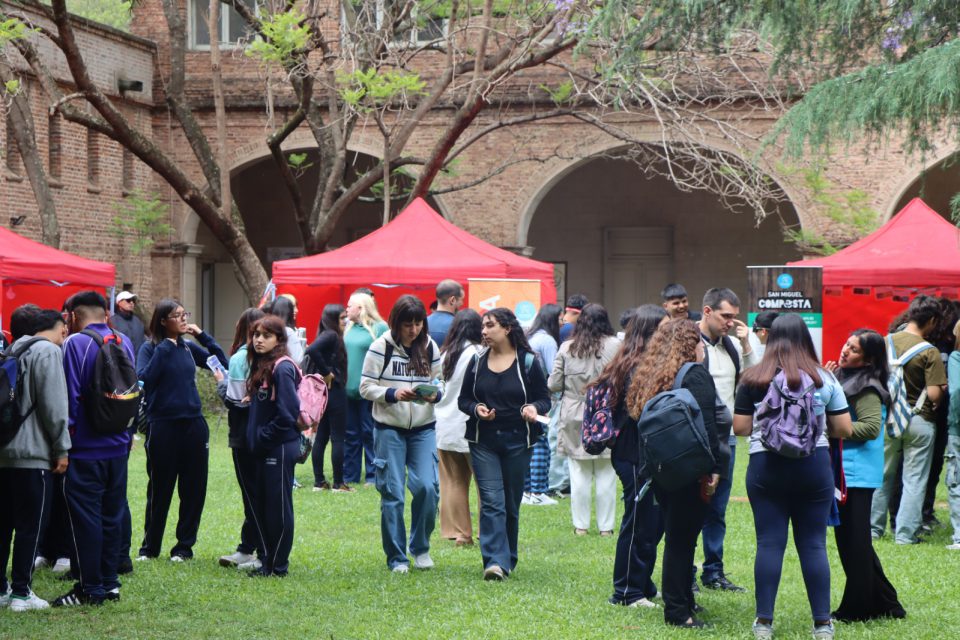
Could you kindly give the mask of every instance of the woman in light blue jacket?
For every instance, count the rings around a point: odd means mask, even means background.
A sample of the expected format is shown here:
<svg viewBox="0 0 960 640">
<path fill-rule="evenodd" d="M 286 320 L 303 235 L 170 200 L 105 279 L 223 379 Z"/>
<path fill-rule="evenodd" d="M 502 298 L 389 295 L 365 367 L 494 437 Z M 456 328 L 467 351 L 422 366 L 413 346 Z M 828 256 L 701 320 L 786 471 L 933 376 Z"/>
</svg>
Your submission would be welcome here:
<svg viewBox="0 0 960 640">
<path fill-rule="evenodd" d="M 902 618 L 906 614 L 898 599 L 896 590 L 887 579 L 872 545 L 870 526 L 870 515 L 873 492 L 882 485 L 884 461 L 884 415 L 890 399 L 887 389 L 888 368 L 884 339 L 879 333 L 866 329 L 858 329 L 852 333 L 842 349 L 839 362 L 828 362 L 826 368 L 835 373 L 842 386 L 850 407 L 854 434 L 843 441 L 843 464 L 847 490 L 847 499 L 840 507 L 840 525 L 835 528 L 837 549 L 846 577 L 846 583 L 841 603 L 831 615 L 840 622 L 864 621 L 884 617 Z"/>
</svg>

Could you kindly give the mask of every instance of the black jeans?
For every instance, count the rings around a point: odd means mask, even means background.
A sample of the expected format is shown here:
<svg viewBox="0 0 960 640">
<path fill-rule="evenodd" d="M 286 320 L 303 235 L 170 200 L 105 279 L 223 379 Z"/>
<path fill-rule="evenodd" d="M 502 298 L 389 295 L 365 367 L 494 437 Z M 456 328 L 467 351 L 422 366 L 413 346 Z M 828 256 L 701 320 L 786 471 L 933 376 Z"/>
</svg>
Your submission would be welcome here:
<svg viewBox="0 0 960 640">
<path fill-rule="evenodd" d="M 864 621 L 881 617 L 904 617 L 905 613 L 898 599 L 896 590 L 888 580 L 872 544 L 870 522 L 873 488 L 852 488 L 848 489 L 847 502 L 839 507 L 841 524 L 834 529 L 838 554 L 846 576 L 846 583 L 840 604 L 832 614 L 840 621 Z"/>
<path fill-rule="evenodd" d="M 317 428 L 317 433 L 311 456 L 314 475 L 314 485 L 318 486 L 325 481 L 323 466 L 326 446 L 329 441 L 332 445 L 331 458 L 333 470 L 333 481 L 334 487 L 344 483 L 344 448 L 347 416 L 346 405 L 346 393 L 344 389 L 331 388 L 329 392 L 328 406 Z"/>
<path fill-rule="evenodd" d="M 656 503 L 653 490 L 648 490 L 643 499 L 638 502 L 636 496 L 646 479 L 638 476 L 638 465 L 612 456 L 611 462 L 622 484 L 624 508 L 616 550 L 613 577 L 614 594 L 611 600 L 627 605 L 637 600 L 655 596 L 658 590 L 652 578 L 656 560 L 658 544 L 663 535 L 663 521 L 660 508 Z"/>
<path fill-rule="evenodd" d="M 694 558 L 697 540 L 707 511 L 707 504 L 701 500 L 699 483 L 695 482 L 674 491 L 666 491 L 654 484 L 654 490 L 663 515 L 665 539 L 661 581 L 665 622 L 672 624 L 682 624 L 693 615 L 694 597 L 692 589 L 694 573 Z"/>
</svg>

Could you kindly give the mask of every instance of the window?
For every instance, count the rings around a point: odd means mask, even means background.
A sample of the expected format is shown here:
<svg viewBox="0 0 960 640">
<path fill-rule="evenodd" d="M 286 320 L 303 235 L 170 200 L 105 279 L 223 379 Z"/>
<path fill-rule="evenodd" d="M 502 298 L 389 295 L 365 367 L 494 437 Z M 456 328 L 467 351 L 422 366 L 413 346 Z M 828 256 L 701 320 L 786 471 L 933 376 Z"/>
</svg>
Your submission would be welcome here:
<svg viewBox="0 0 960 640">
<path fill-rule="evenodd" d="M 62 118 L 58 112 L 48 118 L 48 169 L 50 177 L 55 180 L 61 179 L 62 163 L 62 146 L 63 142 L 62 129 Z"/>
<path fill-rule="evenodd" d="M 87 128 L 87 137 L 86 141 L 87 153 L 87 174 L 89 186 L 94 187 L 98 186 L 100 175 L 100 152 L 99 137 L 97 132 Z"/>
<path fill-rule="evenodd" d="M 10 173 L 19 176 L 21 167 L 19 148 L 15 138 L 15 127 L 12 116 L 11 111 L 14 107 L 12 104 L 8 104 L 5 112 L 6 116 L 5 147 L 5 159 L 7 168 Z"/>
<path fill-rule="evenodd" d="M 132 191 L 134 187 L 134 155 L 128 148 L 122 147 L 121 187 L 124 193 L 128 193 Z"/>
<path fill-rule="evenodd" d="M 441 17 L 422 17 L 417 15 L 417 9 L 415 5 L 410 15 L 404 20 L 404 24 L 407 28 L 392 34 L 393 38 L 392 44 L 397 46 L 412 45 L 421 45 L 445 38 L 448 20 Z M 375 6 L 376 12 L 376 27 L 380 28 L 392 9 L 399 11 L 403 10 L 408 0 L 352 0 L 354 10 L 359 14 L 358 21 L 362 21 L 363 11 L 371 11 Z M 346 17 L 341 10 L 343 34 L 350 33 L 349 25 L 346 24 Z"/>
<path fill-rule="evenodd" d="M 188 0 L 190 45 L 192 49 L 204 50 L 210 48 L 210 37 L 208 26 L 209 4 L 208 0 Z M 222 47 L 233 47 L 250 33 L 246 21 L 231 7 L 221 3 L 220 12 L 220 28 L 219 39 Z M 240 0 L 243 4 L 253 10 L 258 11 L 256 0 Z"/>
</svg>

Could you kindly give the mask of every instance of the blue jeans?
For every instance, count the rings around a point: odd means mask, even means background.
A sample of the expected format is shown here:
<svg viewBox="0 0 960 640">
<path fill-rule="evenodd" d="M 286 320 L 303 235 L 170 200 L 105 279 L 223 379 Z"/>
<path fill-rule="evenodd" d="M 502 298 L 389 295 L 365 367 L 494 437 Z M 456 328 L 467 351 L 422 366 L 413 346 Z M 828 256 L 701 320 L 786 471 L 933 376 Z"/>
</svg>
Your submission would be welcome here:
<svg viewBox="0 0 960 640">
<path fill-rule="evenodd" d="M 549 491 L 559 491 L 569 489 L 570 483 L 569 467 L 567 458 L 559 456 L 557 452 L 559 425 L 559 400 L 555 399 L 547 432 L 550 457 L 548 475 Z"/>
<path fill-rule="evenodd" d="M 375 424 L 372 415 L 372 402 L 362 399 L 355 399 L 348 396 L 346 402 L 346 428 L 344 440 L 343 482 L 348 483 L 357 483 L 361 481 L 361 469 L 365 466 L 364 482 L 374 482 L 375 478 L 373 437 Z"/>
<path fill-rule="evenodd" d="M 952 542 L 960 545 L 960 436 L 950 434 L 948 438 L 945 460 L 945 481 L 948 492 L 948 502 L 953 533 Z"/>
<path fill-rule="evenodd" d="M 726 529 L 725 518 L 725 513 L 731 492 L 736 455 L 736 444 L 730 444 L 730 462 L 728 474 L 720 479 L 715 494 L 708 504 L 702 530 L 702 541 L 704 553 L 701 579 L 704 583 L 718 580 L 723 573 L 723 547 Z"/>
<path fill-rule="evenodd" d="M 889 498 L 893 490 L 899 464 L 902 458 L 903 464 L 901 501 L 896 518 L 895 542 L 902 544 L 914 544 L 922 522 L 922 507 L 931 464 L 936 425 L 919 416 L 913 416 L 907 429 L 899 439 L 884 437 L 884 473 L 882 486 L 874 494 L 871 515 L 872 534 L 877 537 L 882 535 L 886 527 Z"/>
<path fill-rule="evenodd" d="M 499 430 L 494 427 L 481 426 L 478 441 L 469 443 L 472 463 L 480 496 L 479 540 L 484 569 L 496 564 L 507 574 L 516 566 L 518 557 L 519 512 L 524 488 L 524 481 L 531 455 L 531 449 L 527 447 L 525 430 Z"/>
<path fill-rule="evenodd" d="M 828 448 L 822 447 L 807 458 L 790 459 L 770 451 L 750 454 L 746 480 L 747 491 L 754 517 L 757 545 L 754 568 L 756 595 L 756 617 L 772 620 L 787 540 L 788 525 L 792 525 L 794 541 L 814 622 L 830 620 L 830 570 L 826 549 L 826 528 L 834 493 L 834 483 Z"/>
<path fill-rule="evenodd" d="M 628 605 L 642 598 L 650 598 L 656 595 L 658 590 L 651 577 L 656 563 L 658 545 L 664 531 L 663 519 L 652 490 L 648 490 L 641 502 L 636 500 L 637 492 L 647 479 L 638 475 L 638 468 L 636 464 L 612 457 L 611 462 L 623 486 L 624 510 L 616 549 L 613 578 L 614 591 L 612 600 Z"/>
<path fill-rule="evenodd" d="M 387 558 L 387 565 L 391 569 L 400 564 L 408 564 L 407 553 L 408 549 L 404 515 L 405 488 L 411 492 L 411 521 L 409 545 L 409 552 L 415 556 L 429 552 L 429 539 L 435 525 L 439 495 L 438 461 L 435 432 L 432 428 L 410 431 L 393 429 L 377 425 L 374 434 L 375 457 L 373 463 L 376 470 L 376 485 L 381 497 L 381 532 L 383 548 Z"/>
</svg>

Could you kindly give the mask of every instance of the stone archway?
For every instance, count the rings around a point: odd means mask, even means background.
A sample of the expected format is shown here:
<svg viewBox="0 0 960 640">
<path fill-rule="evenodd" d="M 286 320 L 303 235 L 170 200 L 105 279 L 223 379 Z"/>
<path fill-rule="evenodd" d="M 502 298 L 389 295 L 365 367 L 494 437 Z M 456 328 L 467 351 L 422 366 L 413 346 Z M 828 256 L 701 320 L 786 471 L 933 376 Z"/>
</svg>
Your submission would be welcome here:
<svg viewBox="0 0 960 640">
<path fill-rule="evenodd" d="M 272 157 L 261 141 L 238 149 L 233 156 L 231 182 L 233 196 L 243 217 L 246 232 L 255 251 L 269 273 L 274 261 L 303 255 L 301 240 L 296 224 L 293 204 Z M 230 339 L 236 319 L 248 303 L 236 277 L 230 257 L 194 213 L 189 212 L 181 227 L 181 238 L 187 248 L 182 258 L 181 287 L 184 304 L 195 310 L 195 317 L 206 327 L 212 327 L 214 336 L 220 341 Z M 383 201 L 358 201 L 349 207 L 338 222 L 330 242 L 332 248 L 343 246 L 379 228 L 383 219 Z M 317 150 L 308 136 L 299 135 L 283 146 L 285 151 L 306 153 L 309 167 L 297 177 L 307 207 L 311 204 L 319 182 Z M 351 172 L 362 171 L 377 161 L 376 157 L 355 149 L 351 153 L 352 161 Z M 401 197 L 392 202 L 392 215 L 397 214 L 405 201 Z M 437 198 L 429 198 L 428 203 L 443 215 L 444 208 Z"/>
<path fill-rule="evenodd" d="M 679 282 L 689 290 L 692 308 L 697 308 L 703 292 L 713 286 L 728 286 L 744 297 L 746 293 L 746 265 L 780 264 L 803 257 L 797 248 L 783 239 L 780 223 L 799 224 L 798 214 L 790 202 L 781 204 L 758 226 L 748 213 L 734 213 L 723 207 L 717 196 L 707 192 L 682 192 L 664 176 L 646 176 L 631 160 L 595 156 L 569 165 L 549 178 L 521 218 L 518 238 L 521 244 L 532 246 L 534 259 L 558 263 L 566 281 L 560 284 L 567 295 L 578 291 L 606 305 L 614 319 L 624 308 L 647 302 L 659 303 L 659 291 L 667 282 Z"/>
<path fill-rule="evenodd" d="M 919 173 L 909 174 L 901 184 L 884 217 L 884 221 L 888 220 L 902 209 L 911 200 L 916 197 L 922 198 L 924 202 L 947 220 L 951 220 L 950 200 L 960 192 L 960 151 L 954 145 L 940 152 L 937 157 L 925 165 Z"/>
</svg>

